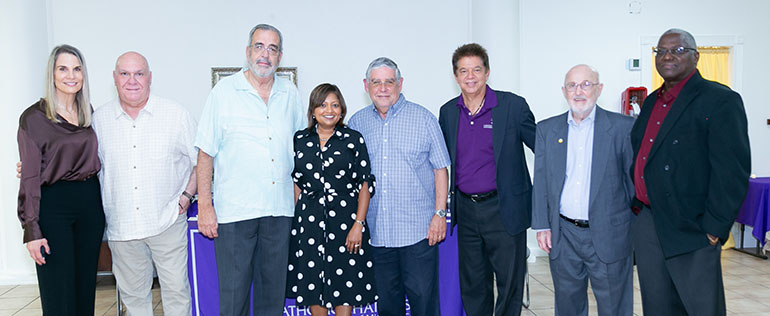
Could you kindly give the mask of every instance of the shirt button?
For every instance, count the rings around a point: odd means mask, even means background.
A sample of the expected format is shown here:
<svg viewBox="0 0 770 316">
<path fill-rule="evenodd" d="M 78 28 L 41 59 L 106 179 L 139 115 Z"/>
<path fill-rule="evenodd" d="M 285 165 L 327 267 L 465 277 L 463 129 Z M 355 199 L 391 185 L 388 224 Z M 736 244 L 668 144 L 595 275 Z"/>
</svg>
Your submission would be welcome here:
<svg viewBox="0 0 770 316">
<path fill-rule="evenodd" d="M 136 207 L 136 210 L 139 210 L 139 207 Z"/>
<path fill-rule="evenodd" d="M 276 160 L 272 159 L 271 158 L 271 162 L 274 162 Z"/>
<path fill-rule="evenodd" d="M 389 140 L 385 139 L 382 141 L 386 142 Z"/>
<path fill-rule="evenodd" d="M 131 126 L 134 128 L 136 128 L 136 125 Z"/>
<path fill-rule="evenodd" d="M 662 105 L 663 109 L 664 108 L 668 106 L 665 104 Z"/>
<path fill-rule="evenodd" d="M 269 140 L 272 140 L 272 137 L 268 137 Z"/>
<path fill-rule="evenodd" d="M 669 171 L 670 168 L 669 165 L 665 165 L 664 168 L 665 171 Z"/>
<path fill-rule="evenodd" d="M 472 121 L 470 121 L 470 125 L 474 125 L 474 122 Z"/>
<path fill-rule="evenodd" d="M 641 179 L 644 179 L 644 176 L 641 176 Z"/>
<path fill-rule="evenodd" d="M 650 142 L 652 143 L 653 142 L 653 138 L 650 138 L 649 141 Z"/>
<path fill-rule="evenodd" d="M 646 160 L 646 156 L 643 156 L 642 159 L 645 160 Z"/>
<path fill-rule="evenodd" d="M 388 126 L 388 123 L 384 123 L 384 126 Z"/>
<path fill-rule="evenodd" d="M 135 190 L 137 190 L 139 188 L 135 186 Z"/>
<path fill-rule="evenodd" d="M 131 146 L 134 148 L 136 148 L 136 145 Z"/>
<path fill-rule="evenodd" d="M 659 125 L 662 123 L 659 121 L 655 123 L 658 125 Z"/>
<path fill-rule="evenodd" d="M 383 159 L 387 159 L 387 156 L 384 156 Z"/>
<path fill-rule="evenodd" d="M 265 117 L 267 118 L 265 119 L 269 119 L 269 115 Z"/>
<path fill-rule="evenodd" d="M 387 173 L 383 173 L 383 176 L 387 176 Z"/>
<path fill-rule="evenodd" d="M 133 166 L 133 169 L 136 169 L 136 166 Z"/>
<path fill-rule="evenodd" d="M 275 184 L 274 180 L 272 183 L 273 184 Z"/>
</svg>

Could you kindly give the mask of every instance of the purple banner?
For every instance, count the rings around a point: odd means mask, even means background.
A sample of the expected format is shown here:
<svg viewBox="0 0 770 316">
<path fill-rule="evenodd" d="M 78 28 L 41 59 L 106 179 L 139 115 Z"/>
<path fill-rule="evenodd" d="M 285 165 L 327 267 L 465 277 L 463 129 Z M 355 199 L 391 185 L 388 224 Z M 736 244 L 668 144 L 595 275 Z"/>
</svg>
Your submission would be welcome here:
<svg viewBox="0 0 770 316">
<path fill-rule="evenodd" d="M 205 237 L 198 232 L 196 219 L 197 211 L 197 203 L 193 203 L 188 211 L 188 274 L 192 292 L 192 308 L 194 316 L 215 316 L 219 314 L 218 307 L 218 284 L 213 240 Z M 459 279 L 457 257 L 457 244 L 456 235 L 447 234 L 447 238 L 439 246 L 439 287 L 442 316 L 464 316 L 459 289 Z M 311 315 L 309 307 L 301 306 L 296 306 L 294 299 L 287 299 L 284 310 L 284 316 L 307 316 Z M 377 316 L 377 307 L 376 303 L 364 306 L 354 306 L 353 311 L 353 316 Z M 410 315 L 408 300 L 406 315 Z M 447 233 L 450 227 L 447 220 Z M 333 309 L 330 314 L 334 314 Z"/>
</svg>

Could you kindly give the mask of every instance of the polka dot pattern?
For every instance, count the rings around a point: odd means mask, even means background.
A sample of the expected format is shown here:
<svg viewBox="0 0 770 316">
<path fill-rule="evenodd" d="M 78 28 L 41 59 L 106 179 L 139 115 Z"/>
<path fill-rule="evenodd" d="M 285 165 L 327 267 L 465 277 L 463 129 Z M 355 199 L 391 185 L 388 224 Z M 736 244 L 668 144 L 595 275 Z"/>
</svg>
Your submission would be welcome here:
<svg viewBox="0 0 770 316">
<path fill-rule="evenodd" d="M 345 245 L 349 233 L 355 229 L 357 233 L 362 226 L 355 224 L 359 193 L 363 183 L 367 181 L 370 194 L 375 194 L 375 181 L 368 158 L 368 153 L 361 134 L 346 127 L 338 127 L 336 131 L 322 148 L 315 130 L 303 130 L 296 133 L 294 140 L 295 169 L 292 173 L 295 184 L 300 188 L 290 242 L 287 296 L 296 298 L 299 306 L 319 305 L 331 308 L 342 305 L 360 306 L 374 301 L 376 297 L 368 228 L 361 229 L 361 248 L 350 254 Z"/>
</svg>

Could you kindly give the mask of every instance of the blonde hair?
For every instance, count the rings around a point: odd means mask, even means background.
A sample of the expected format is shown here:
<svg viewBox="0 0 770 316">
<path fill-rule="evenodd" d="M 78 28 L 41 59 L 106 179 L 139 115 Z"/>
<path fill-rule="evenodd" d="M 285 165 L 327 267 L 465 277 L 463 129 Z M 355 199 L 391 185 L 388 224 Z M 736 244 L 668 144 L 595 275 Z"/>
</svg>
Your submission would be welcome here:
<svg viewBox="0 0 770 316">
<path fill-rule="evenodd" d="M 60 123 L 60 121 L 56 116 L 56 88 L 54 82 L 54 76 L 56 61 L 59 55 L 66 53 L 73 55 L 77 58 L 81 65 L 81 71 L 83 78 L 81 90 L 77 92 L 75 99 L 75 103 L 77 107 L 78 115 L 78 126 L 87 127 L 91 126 L 91 114 L 92 110 L 90 102 L 88 78 L 86 64 L 82 54 L 76 47 L 64 44 L 58 46 L 53 49 L 49 57 L 46 73 L 46 80 L 44 100 L 45 100 L 45 114 L 48 119 L 56 123 Z"/>
</svg>

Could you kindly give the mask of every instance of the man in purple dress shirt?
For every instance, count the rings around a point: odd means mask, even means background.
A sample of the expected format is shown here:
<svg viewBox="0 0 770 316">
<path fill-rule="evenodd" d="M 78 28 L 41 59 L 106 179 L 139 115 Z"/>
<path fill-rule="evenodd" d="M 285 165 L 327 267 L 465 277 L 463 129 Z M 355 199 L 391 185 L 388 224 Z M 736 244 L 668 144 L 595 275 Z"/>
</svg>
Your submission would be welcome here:
<svg viewBox="0 0 770 316">
<path fill-rule="evenodd" d="M 465 44 L 453 53 L 452 62 L 455 78 L 462 91 L 461 95 L 449 101 L 441 107 L 439 121 L 451 159 L 450 207 L 452 218 L 452 228 L 458 225 L 458 248 L 461 294 L 466 315 L 491 315 L 494 309 L 494 315 L 519 315 L 521 311 L 526 260 L 526 231 L 530 224 L 531 194 L 531 183 L 524 155 L 524 144 L 534 151 L 535 127 L 534 117 L 524 99 L 512 93 L 493 90 L 486 85 L 489 74 L 489 62 L 486 50 L 478 44 Z M 493 284 L 496 278 L 498 297 L 494 303 Z"/>
</svg>

